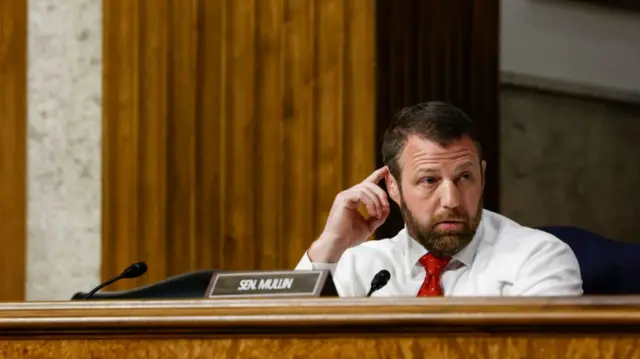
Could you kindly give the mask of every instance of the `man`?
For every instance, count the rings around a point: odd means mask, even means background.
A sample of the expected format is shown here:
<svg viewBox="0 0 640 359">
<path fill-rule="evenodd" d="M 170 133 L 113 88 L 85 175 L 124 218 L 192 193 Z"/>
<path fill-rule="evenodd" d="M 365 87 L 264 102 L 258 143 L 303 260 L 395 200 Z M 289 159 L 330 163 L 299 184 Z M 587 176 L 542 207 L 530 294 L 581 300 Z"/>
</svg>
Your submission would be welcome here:
<svg viewBox="0 0 640 359">
<path fill-rule="evenodd" d="M 331 269 L 340 296 L 367 296 L 374 275 L 385 268 L 391 275 L 389 282 L 372 296 L 564 296 L 582 294 L 582 281 L 577 260 L 568 246 L 550 234 L 522 226 L 503 216 L 483 209 L 483 194 L 486 166 L 473 121 L 460 110 L 446 103 L 432 102 L 408 107 L 398 113 L 385 134 L 382 150 L 385 167 L 378 169 L 361 183 L 338 194 L 331 209 L 323 232 L 303 256 L 296 269 Z M 387 194 L 378 185 L 384 178 L 390 198 L 400 206 L 405 226 L 394 238 L 373 241 L 366 241 L 386 219 L 390 212 Z M 363 216 L 358 209 L 363 205 L 370 216 Z"/>
</svg>

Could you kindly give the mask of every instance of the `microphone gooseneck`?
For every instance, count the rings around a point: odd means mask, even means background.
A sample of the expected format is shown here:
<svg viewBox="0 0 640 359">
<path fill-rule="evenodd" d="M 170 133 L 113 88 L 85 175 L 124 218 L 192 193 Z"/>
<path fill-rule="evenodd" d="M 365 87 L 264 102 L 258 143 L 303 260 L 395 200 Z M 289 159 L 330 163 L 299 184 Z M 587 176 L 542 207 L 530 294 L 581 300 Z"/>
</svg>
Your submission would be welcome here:
<svg viewBox="0 0 640 359">
<path fill-rule="evenodd" d="M 148 268 L 145 262 L 136 262 L 128 267 L 120 274 L 102 283 L 90 291 L 83 299 L 88 299 L 100 290 L 109 285 L 123 278 L 136 278 L 142 275 L 146 272 Z"/>
<path fill-rule="evenodd" d="M 371 286 L 369 291 L 367 295 L 367 297 L 369 297 L 376 291 L 382 288 L 387 284 L 390 279 L 391 276 L 389 271 L 384 269 L 378 272 L 374 277 L 371 283 Z"/>
</svg>

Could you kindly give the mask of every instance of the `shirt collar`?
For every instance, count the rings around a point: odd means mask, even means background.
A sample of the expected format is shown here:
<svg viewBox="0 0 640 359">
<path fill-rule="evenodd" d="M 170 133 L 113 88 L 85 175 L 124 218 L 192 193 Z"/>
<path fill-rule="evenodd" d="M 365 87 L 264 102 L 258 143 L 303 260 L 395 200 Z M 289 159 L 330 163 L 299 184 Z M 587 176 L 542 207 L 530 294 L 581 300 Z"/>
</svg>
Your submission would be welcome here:
<svg viewBox="0 0 640 359">
<path fill-rule="evenodd" d="M 483 235 L 483 219 L 481 219 L 479 226 L 471 242 L 464 248 L 456 254 L 451 257 L 468 267 L 470 267 L 473 262 Z M 429 252 L 418 242 L 410 236 L 405 226 L 403 235 L 405 239 L 406 250 L 409 268 L 413 268 L 418 262 L 421 257 Z"/>
</svg>

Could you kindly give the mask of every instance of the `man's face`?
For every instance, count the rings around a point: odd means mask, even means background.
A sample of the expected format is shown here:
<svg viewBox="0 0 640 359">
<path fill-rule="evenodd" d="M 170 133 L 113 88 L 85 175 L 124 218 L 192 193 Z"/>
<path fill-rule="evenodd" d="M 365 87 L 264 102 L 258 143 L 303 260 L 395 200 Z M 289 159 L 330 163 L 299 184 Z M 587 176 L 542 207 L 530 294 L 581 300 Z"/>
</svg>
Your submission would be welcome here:
<svg viewBox="0 0 640 359">
<path fill-rule="evenodd" d="M 478 151 L 471 138 L 465 137 L 444 147 L 435 142 L 410 135 L 399 158 L 401 173 L 401 181 L 400 185 L 390 176 L 393 183 L 390 195 L 400 206 L 409 234 L 424 246 L 429 252 L 441 257 L 454 255 L 465 247 L 473 238 L 480 222 L 483 202 L 483 193 L 485 162 L 480 163 Z"/>
</svg>

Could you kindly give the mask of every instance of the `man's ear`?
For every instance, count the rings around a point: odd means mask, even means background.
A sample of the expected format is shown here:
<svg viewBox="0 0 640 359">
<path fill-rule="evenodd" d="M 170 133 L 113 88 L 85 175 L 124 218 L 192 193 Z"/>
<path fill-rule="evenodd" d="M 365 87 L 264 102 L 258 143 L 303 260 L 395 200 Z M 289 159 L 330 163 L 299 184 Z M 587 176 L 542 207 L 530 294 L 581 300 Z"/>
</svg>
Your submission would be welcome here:
<svg viewBox="0 0 640 359">
<path fill-rule="evenodd" d="M 487 165 L 486 161 L 483 160 L 481 163 L 481 167 L 482 171 L 481 175 L 482 177 L 482 190 L 484 190 L 485 179 L 486 169 L 486 165 Z"/>
<path fill-rule="evenodd" d="M 401 196 L 400 195 L 399 187 L 398 183 L 396 179 L 390 172 L 391 171 L 387 171 L 385 178 L 385 181 L 388 193 L 391 198 L 396 204 L 400 205 Z"/>
</svg>

